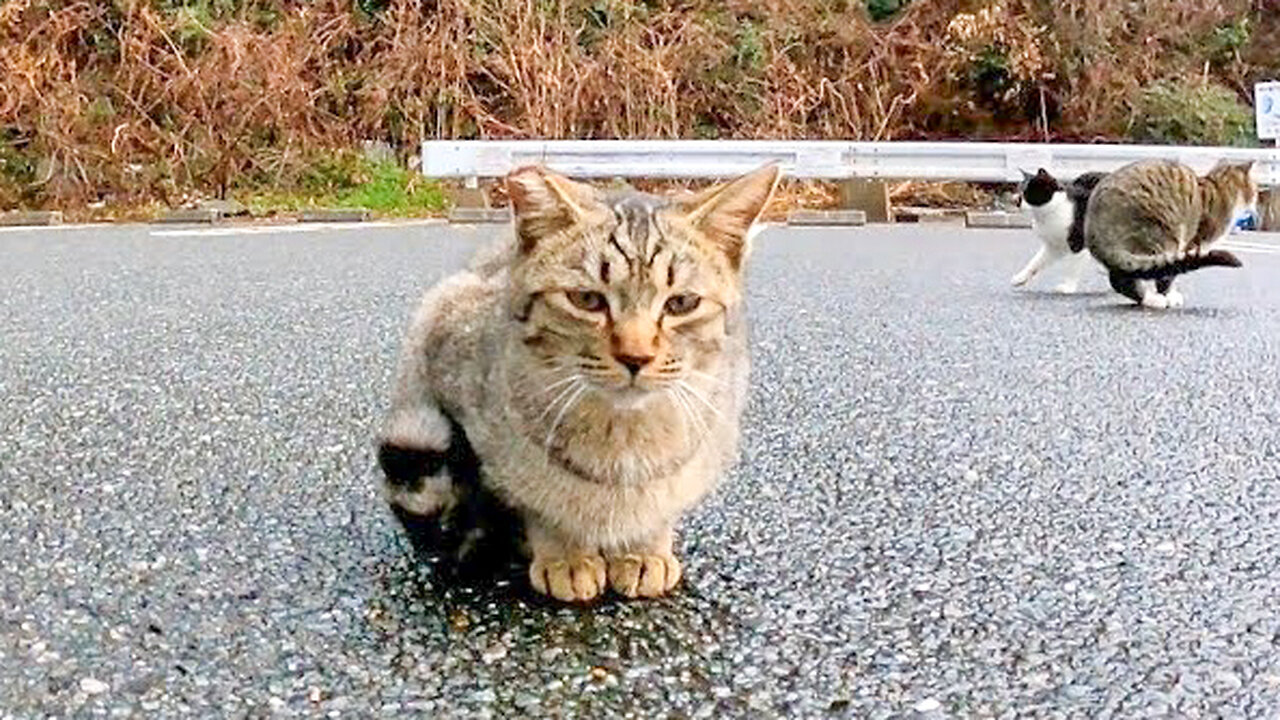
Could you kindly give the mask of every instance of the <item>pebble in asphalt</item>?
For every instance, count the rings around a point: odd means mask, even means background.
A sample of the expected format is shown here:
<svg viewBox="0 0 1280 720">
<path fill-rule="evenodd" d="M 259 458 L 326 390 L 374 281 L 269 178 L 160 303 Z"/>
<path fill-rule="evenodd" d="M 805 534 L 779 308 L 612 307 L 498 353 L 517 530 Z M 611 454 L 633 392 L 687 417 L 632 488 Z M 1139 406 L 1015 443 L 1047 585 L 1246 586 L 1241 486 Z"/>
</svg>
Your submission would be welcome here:
<svg viewBox="0 0 1280 720">
<path fill-rule="evenodd" d="M 681 528 L 687 583 L 672 599 L 569 608 L 536 601 L 514 583 L 475 588 L 446 587 L 414 558 L 378 498 L 371 444 L 406 319 L 422 289 L 465 261 L 482 229 L 411 226 L 243 235 L 153 235 L 148 227 L 0 233 L 0 716 L 159 716 L 708 717 L 1180 716 L 1275 717 L 1280 711 L 1280 444 L 1279 257 L 1246 253 L 1243 271 L 1207 271 L 1185 279 L 1189 307 L 1160 315 L 1124 307 L 1095 275 L 1088 294 L 1069 298 L 1005 287 L 1035 243 L 1025 232 L 872 227 L 856 230 L 770 230 L 760 238 L 752 267 L 754 381 L 741 465 Z"/>
</svg>

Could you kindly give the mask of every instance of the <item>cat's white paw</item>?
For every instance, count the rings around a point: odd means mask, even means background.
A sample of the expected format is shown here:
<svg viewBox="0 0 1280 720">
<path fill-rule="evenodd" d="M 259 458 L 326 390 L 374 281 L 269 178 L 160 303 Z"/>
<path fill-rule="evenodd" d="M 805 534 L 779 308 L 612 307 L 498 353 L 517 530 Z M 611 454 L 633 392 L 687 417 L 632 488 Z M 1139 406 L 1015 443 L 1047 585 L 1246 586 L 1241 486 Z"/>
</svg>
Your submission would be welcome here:
<svg viewBox="0 0 1280 720">
<path fill-rule="evenodd" d="M 1033 274 L 1023 271 L 1014 275 L 1011 279 L 1012 286 L 1017 287 L 1024 286 L 1031 278 Z"/>
<path fill-rule="evenodd" d="M 1151 292 L 1144 295 L 1141 302 L 1142 306 L 1153 309 L 1166 309 L 1169 305 L 1169 301 L 1165 296 L 1155 292 Z"/>
<path fill-rule="evenodd" d="M 1183 295 L 1180 291 L 1171 288 L 1164 295 L 1168 308 L 1179 308 L 1184 305 L 1185 299 Z"/>
<path fill-rule="evenodd" d="M 1055 292 L 1062 294 L 1075 294 L 1078 290 L 1078 283 L 1071 281 L 1063 281 L 1054 288 Z"/>
</svg>

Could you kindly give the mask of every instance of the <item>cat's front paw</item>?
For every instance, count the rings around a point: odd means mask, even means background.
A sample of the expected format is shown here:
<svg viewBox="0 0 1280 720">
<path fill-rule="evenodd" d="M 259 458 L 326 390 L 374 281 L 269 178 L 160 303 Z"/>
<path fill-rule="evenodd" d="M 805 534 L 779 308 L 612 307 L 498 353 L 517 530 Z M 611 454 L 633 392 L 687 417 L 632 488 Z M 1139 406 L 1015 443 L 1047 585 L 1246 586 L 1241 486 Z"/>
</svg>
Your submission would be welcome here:
<svg viewBox="0 0 1280 720">
<path fill-rule="evenodd" d="M 1141 304 L 1144 307 L 1154 309 L 1166 309 L 1169 305 L 1169 301 L 1165 296 L 1155 292 L 1149 292 L 1142 297 Z"/>
<path fill-rule="evenodd" d="M 535 557 L 530 566 L 529 575 L 532 587 L 538 592 L 565 602 L 583 602 L 595 599 L 603 592 L 606 586 L 606 563 L 600 555 L 578 555 L 571 557 Z"/>
<path fill-rule="evenodd" d="M 1078 285 L 1076 282 L 1068 281 L 1064 281 L 1056 286 L 1054 289 L 1056 293 L 1063 294 L 1075 294 L 1078 290 Z"/>
<path fill-rule="evenodd" d="M 1032 274 L 1024 270 L 1014 275 L 1011 279 L 1011 285 L 1015 287 L 1020 287 L 1025 285 L 1030 281 Z"/>
<path fill-rule="evenodd" d="M 1167 303 L 1167 307 L 1172 308 L 1178 308 L 1183 307 L 1185 300 L 1184 296 L 1180 291 L 1173 289 L 1169 289 L 1164 296 Z"/>
<path fill-rule="evenodd" d="M 649 598 L 661 597 L 671 591 L 680 580 L 682 569 L 680 563 L 672 554 L 626 554 L 608 558 L 608 581 L 614 591 L 628 598 L 644 597 Z"/>
</svg>

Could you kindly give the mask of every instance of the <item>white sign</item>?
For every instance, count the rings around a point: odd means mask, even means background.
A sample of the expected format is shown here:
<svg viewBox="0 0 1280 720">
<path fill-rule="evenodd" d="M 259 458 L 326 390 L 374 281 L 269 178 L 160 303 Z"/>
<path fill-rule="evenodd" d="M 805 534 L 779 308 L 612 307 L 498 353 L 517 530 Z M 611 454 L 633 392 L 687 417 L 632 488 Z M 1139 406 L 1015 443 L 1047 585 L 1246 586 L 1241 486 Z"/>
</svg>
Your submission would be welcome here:
<svg viewBox="0 0 1280 720">
<path fill-rule="evenodd" d="M 1276 140 L 1280 139 L 1280 81 L 1261 82 L 1255 85 L 1255 106 L 1257 135 L 1259 139 L 1269 139 Z"/>
</svg>

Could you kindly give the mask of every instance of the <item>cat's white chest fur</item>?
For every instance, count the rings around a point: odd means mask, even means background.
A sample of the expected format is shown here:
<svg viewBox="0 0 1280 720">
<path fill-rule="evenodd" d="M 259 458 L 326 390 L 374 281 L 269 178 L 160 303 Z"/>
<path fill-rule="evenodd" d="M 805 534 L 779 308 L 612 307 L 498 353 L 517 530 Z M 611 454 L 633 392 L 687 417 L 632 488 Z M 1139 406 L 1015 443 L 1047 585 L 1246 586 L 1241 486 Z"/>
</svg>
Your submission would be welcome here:
<svg viewBox="0 0 1280 720">
<path fill-rule="evenodd" d="M 1046 244 L 1056 251 L 1069 252 L 1068 235 L 1073 221 L 1074 213 L 1073 205 L 1064 191 L 1055 192 L 1049 202 L 1042 205 L 1029 207 L 1034 232 Z"/>
</svg>

